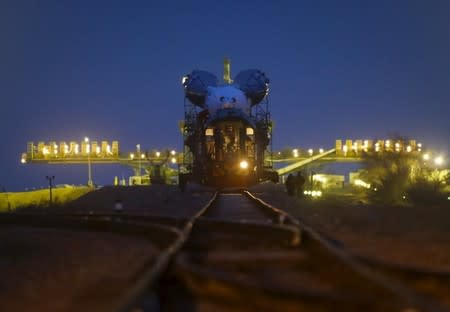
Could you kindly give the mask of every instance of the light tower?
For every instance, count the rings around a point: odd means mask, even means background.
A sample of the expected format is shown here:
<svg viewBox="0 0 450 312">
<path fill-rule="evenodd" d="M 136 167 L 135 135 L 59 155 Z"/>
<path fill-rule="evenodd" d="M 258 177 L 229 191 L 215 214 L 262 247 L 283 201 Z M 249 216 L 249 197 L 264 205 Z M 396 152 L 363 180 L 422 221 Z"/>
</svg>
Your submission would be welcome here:
<svg viewBox="0 0 450 312">
<path fill-rule="evenodd" d="M 87 137 L 85 137 L 84 140 L 86 144 L 86 149 L 88 160 L 88 187 L 92 187 L 93 185 L 92 177 L 91 172 L 90 152 L 89 138 Z"/>
</svg>

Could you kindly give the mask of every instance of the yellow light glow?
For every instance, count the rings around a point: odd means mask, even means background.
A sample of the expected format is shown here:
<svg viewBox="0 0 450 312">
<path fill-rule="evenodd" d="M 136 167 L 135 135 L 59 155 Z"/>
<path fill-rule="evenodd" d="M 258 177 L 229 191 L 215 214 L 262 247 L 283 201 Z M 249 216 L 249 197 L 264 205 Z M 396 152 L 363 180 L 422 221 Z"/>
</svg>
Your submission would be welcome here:
<svg viewBox="0 0 450 312">
<path fill-rule="evenodd" d="M 412 151 L 412 147 L 408 145 L 406 149 L 406 150 L 408 153 Z"/>
<path fill-rule="evenodd" d="M 89 138 L 87 137 L 85 137 L 84 140 L 87 144 L 89 142 Z"/>
<path fill-rule="evenodd" d="M 135 156 L 134 153 L 130 153 L 130 159 L 132 159 L 133 160 Z"/>
<path fill-rule="evenodd" d="M 419 142 L 417 145 L 418 148 L 421 148 L 422 146 L 421 142 L 420 144 Z"/>
<path fill-rule="evenodd" d="M 323 175 L 319 174 L 315 174 L 313 177 L 313 180 L 316 181 L 323 183 L 326 183 L 327 179 Z"/>
<path fill-rule="evenodd" d="M 64 146 L 64 153 L 67 154 L 69 153 L 69 147 L 66 143 Z"/>
<path fill-rule="evenodd" d="M 308 151 L 309 155 L 312 155 L 313 153 L 313 149 L 309 149 Z"/>
<path fill-rule="evenodd" d="M 75 149 L 74 153 L 77 154 L 79 154 L 79 144 L 75 144 L 75 148 L 73 149 Z"/>
<path fill-rule="evenodd" d="M 26 159 L 24 158 L 22 158 L 21 161 L 22 164 L 25 164 L 26 163 Z"/>
<path fill-rule="evenodd" d="M 207 128 L 205 131 L 205 136 L 213 136 L 214 134 L 214 130 L 211 128 Z"/>
<path fill-rule="evenodd" d="M 174 157 L 171 158 L 171 163 L 174 164 L 177 162 L 176 158 Z"/>
<path fill-rule="evenodd" d="M 367 183 L 360 179 L 356 179 L 354 182 L 355 185 L 360 186 L 365 188 L 370 189 L 371 185 L 368 183 Z"/>
<path fill-rule="evenodd" d="M 141 154 L 140 156 L 142 160 L 143 159 L 145 158 L 145 154 Z"/>
<path fill-rule="evenodd" d="M 96 154 L 100 154 L 100 148 L 98 145 L 96 148 Z"/>
<path fill-rule="evenodd" d="M 158 151 L 155 153 L 156 157 L 160 157 L 161 153 Z"/>
<path fill-rule="evenodd" d="M 428 159 L 429 161 L 430 155 L 427 153 L 423 155 L 423 159 L 427 161 Z"/>
<path fill-rule="evenodd" d="M 43 151 L 42 151 L 44 155 L 48 155 L 49 153 L 48 147 L 46 145 L 43 149 Z"/>
<path fill-rule="evenodd" d="M 304 193 L 304 195 L 310 195 L 312 197 L 321 197 L 323 193 L 321 192 L 323 191 L 317 190 L 306 190 L 302 193 Z"/>
<path fill-rule="evenodd" d="M 324 151 L 323 147 L 322 149 L 321 147 L 319 150 L 319 154 L 320 152 L 322 154 Z"/>
<path fill-rule="evenodd" d="M 240 162 L 239 165 L 241 169 L 247 169 L 249 164 L 248 163 L 246 160 L 244 160 Z"/>
<path fill-rule="evenodd" d="M 444 158 L 441 156 L 439 156 L 434 159 L 434 163 L 438 166 L 441 166 L 444 162 Z"/>
<path fill-rule="evenodd" d="M 174 150 L 173 151 L 172 149 L 171 154 L 173 157 L 176 153 L 176 151 Z"/>
<path fill-rule="evenodd" d="M 343 146 L 343 152 L 346 153 L 348 152 L 348 147 L 347 146 Z"/>
<path fill-rule="evenodd" d="M 246 128 L 246 134 L 249 135 L 254 135 L 254 129 L 252 128 Z"/>
<path fill-rule="evenodd" d="M 108 144 L 106 147 L 106 152 L 107 154 L 111 154 L 111 146 Z"/>
</svg>

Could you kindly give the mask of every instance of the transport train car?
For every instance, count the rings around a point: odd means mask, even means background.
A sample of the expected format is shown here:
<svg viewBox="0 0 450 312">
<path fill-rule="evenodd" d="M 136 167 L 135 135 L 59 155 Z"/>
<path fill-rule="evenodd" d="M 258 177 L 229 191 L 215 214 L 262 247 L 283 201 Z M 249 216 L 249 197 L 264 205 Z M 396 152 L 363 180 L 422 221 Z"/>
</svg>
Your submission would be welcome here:
<svg viewBox="0 0 450 312">
<path fill-rule="evenodd" d="M 278 174 L 272 169 L 271 151 L 272 123 L 270 117 L 268 96 L 269 86 L 269 80 L 261 70 L 253 69 L 241 71 L 232 81 L 229 75 L 229 62 L 225 60 L 224 82 L 220 84 L 216 76 L 208 71 L 195 70 L 184 77 L 182 82 L 185 96 L 184 102 L 185 114 L 181 128 L 184 140 L 184 157 L 183 162 L 179 167 L 179 181 L 182 189 L 188 181 L 219 187 L 248 186 L 264 180 L 278 181 Z"/>
</svg>

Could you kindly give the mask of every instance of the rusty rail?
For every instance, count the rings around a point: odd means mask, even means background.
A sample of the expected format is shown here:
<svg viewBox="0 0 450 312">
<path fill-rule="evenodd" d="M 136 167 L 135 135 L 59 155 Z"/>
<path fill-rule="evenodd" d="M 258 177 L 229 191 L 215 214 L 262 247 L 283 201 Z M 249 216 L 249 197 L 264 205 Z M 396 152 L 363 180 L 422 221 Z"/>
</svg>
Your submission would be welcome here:
<svg viewBox="0 0 450 312">
<path fill-rule="evenodd" d="M 179 233 L 178 237 L 158 256 L 154 264 L 140 276 L 139 280 L 127 292 L 121 299 L 115 311 L 122 312 L 128 311 L 135 307 L 140 301 L 148 290 L 150 288 L 157 283 L 159 279 L 167 269 L 172 259 L 183 246 L 187 240 L 194 224 L 199 217 L 207 211 L 207 210 L 213 203 L 217 197 L 217 191 L 208 203 L 192 217 L 187 222 Z"/>
<path fill-rule="evenodd" d="M 390 277 L 369 266 L 364 264 L 351 254 L 318 232 L 298 218 L 296 218 L 287 212 L 271 205 L 247 191 L 243 193 L 261 206 L 279 215 L 280 221 L 285 223 L 292 224 L 300 228 L 303 233 L 318 243 L 354 271 L 382 287 L 394 295 L 401 298 L 418 311 L 433 311 L 440 312 L 449 311 L 447 308 L 425 296 L 420 294 L 397 280 Z"/>
</svg>

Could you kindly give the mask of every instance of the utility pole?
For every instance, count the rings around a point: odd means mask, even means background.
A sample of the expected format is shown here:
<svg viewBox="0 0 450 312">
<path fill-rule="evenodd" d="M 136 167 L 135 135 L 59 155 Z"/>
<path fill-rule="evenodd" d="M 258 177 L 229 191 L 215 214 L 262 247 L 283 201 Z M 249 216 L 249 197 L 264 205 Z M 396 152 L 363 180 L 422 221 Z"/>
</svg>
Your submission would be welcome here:
<svg viewBox="0 0 450 312">
<path fill-rule="evenodd" d="M 55 178 L 55 176 L 46 176 L 46 178 L 49 182 L 49 198 L 50 206 L 52 206 L 52 195 L 53 181 Z"/>
</svg>

